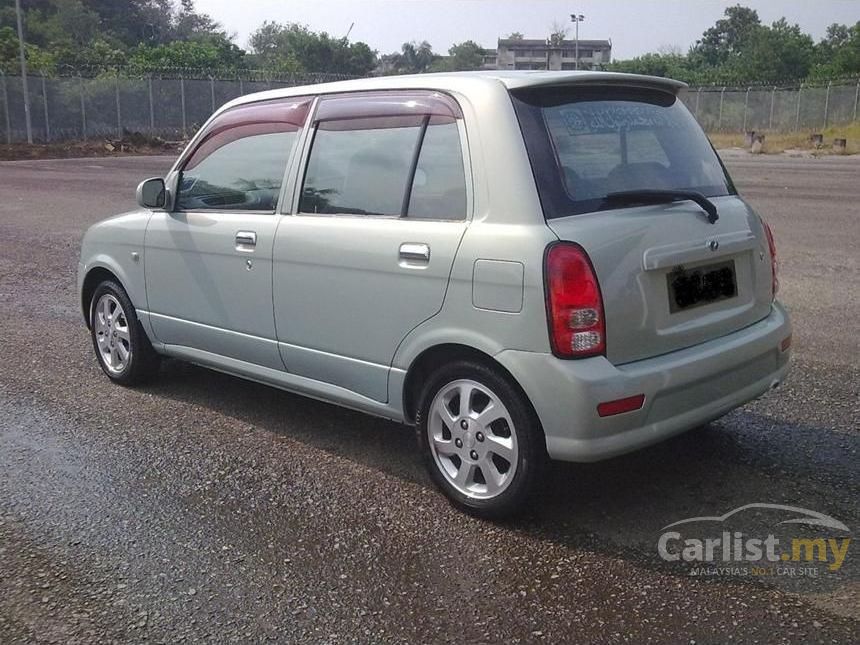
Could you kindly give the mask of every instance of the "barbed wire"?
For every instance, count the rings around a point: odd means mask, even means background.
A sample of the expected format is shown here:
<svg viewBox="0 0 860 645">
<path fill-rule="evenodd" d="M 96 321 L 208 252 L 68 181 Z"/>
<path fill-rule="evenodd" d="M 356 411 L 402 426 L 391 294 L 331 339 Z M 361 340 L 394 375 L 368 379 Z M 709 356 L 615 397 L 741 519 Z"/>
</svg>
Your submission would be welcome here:
<svg viewBox="0 0 860 645">
<path fill-rule="evenodd" d="M 294 72 L 272 69 L 201 68 L 168 66 L 140 68 L 136 66 L 84 65 L 58 64 L 51 71 L 33 70 L 27 74 L 38 77 L 56 78 L 79 77 L 83 78 L 114 77 L 133 79 L 144 79 L 148 78 L 231 81 L 268 82 L 281 82 L 293 84 L 297 82 L 310 83 L 318 83 L 353 79 L 359 77 L 354 75 L 326 72 Z M 14 68 L 3 70 L 0 66 L 0 73 L 10 77 L 20 76 L 20 70 Z"/>
<path fill-rule="evenodd" d="M 800 89 L 848 86 L 860 84 L 860 76 L 849 76 L 830 79 L 792 79 L 780 81 L 752 81 L 734 80 L 730 82 L 716 82 L 704 84 L 690 84 L 689 91 L 716 92 L 727 91 L 745 91 L 749 89 L 759 91 L 767 90 L 788 91 L 796 91 Z"/>
<path fill-rule="evenodd" d="M 204 68 L 168 66 L 140 68 L 136 66 L 86 65 L 58 64 L 50 71 L 34 70 L 28 74 L 35 77 L 56 78 L 78 77 L 85 78 L 114 77 L 130 79 L 148 79 L 146 78 L 260 82 L 296 84 L 313 84 L 359 78 L 363 76 L 326 72 L 293 72 L 275 69 L 255 68 L 240 69 L 234 68 Z M 749 80 L 737 79 L 714 80 L 706 83 L 689 83 L 689 92 L 709 92 L 758 90 L 795 91 L 801 89 L 846 86 L 860 84 L 860 76 L 846 76 L 842 77 L 815 79 Z M 4 69 L 0 65 L 0 74 L 10 77 L 21 76 L 18 68 Z M 602 65 L 594 69 L 612 71 L 610 66 Z"/>
</svg>

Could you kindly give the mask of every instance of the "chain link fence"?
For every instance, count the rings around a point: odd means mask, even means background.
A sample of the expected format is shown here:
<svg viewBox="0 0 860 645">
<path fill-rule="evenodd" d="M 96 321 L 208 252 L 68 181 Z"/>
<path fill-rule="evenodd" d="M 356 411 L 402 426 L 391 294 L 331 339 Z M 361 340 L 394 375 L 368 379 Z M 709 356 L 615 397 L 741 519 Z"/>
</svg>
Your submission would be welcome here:
<svg viewBox="0 0 860 645">
<path fill-rule="evenodd" d="M 340 80 L 349 77 L 331 74 L 307 74 L 268 78 L 263 73 L 251 73 L 247 77 L 219 78 L 196 75 L 156 75 L 133 78 L 120 75 L 80 76 L 28 76 L 28 94 L 33 140 L 38 143 L 123 137 L 125 133 L 139 133 L 171 140 L 188 138 L 220 105 L 238 96 L 262 90 Z M 743 132 L 751 130 L 781 132 L 820 130 L 827 127 L 857 120 L 860 95 L 860 79 L 829 82 L 821 85 L 726 87 L 690 88 L 682 98 L 707 132 Z M 0 73 L 0 108 L 2 112 L 0 142 L 10 143 L 27 141 L 22 77 Z"/>
<path fill-rule="evenodd" d="M 210 77 L 154 76 L 131 78 L 118 75 L 93 77 L 28 75 L 27 80 L 32 139 L 40 143 L 111 138 L 121 138 L 128 133 L 139 133 L 171 140 L 186 139 L 220 106 L 230 100 L 245 94 L 271 89 L 343 80 L 351 77 L 334 74 L 304 74 L 268 78 L 260 74 L 252 74 L 247 77 L 219 78 Z M 23 83 L 21 76 L 6 75 L 0 72 L 0 143 L 27 142 L 27 133 Z"/>
<path fill-rule="evenodd" d="M 792 86 L 710 87 L 690 88 L 683 97 L 688 107 L 707 132 L 746 132 L 751 130 L 776 132 L 819 131 L 831 126 L 857 121 L 860 96 L 860 79 L 850 79 L 811 85 L 802 83 Z"/>
</svg>

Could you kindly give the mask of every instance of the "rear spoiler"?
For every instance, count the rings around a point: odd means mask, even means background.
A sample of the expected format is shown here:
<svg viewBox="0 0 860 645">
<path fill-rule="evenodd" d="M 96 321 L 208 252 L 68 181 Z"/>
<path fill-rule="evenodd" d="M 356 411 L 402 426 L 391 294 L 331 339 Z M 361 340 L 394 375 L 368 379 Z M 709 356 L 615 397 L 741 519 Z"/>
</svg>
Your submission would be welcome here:
<svg viewBox="0 0 860 645">
<path fill-rule="evenodd" d="M 552 72 L 548 71 L 505 76 L 498 78 L 509 90 L 522 89 L 533 87 L 583 85 L 607 85 L 631 87 L 639 87 L 663 90 L 676 94 L 689 86 L 686 83 L 672 79 L 654 76 L 609 72 Z"/>
</svg>

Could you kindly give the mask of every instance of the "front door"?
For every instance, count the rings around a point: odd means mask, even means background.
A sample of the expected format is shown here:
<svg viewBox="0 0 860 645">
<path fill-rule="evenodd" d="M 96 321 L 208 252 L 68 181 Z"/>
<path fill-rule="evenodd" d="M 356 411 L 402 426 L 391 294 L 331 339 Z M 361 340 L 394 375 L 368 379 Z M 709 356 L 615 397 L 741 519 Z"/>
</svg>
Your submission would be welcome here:
<svg viewBox="0 0 860 645">
<path fill-rule="evenodd" d="M 272 248 L 279 217 L 276 213 L 282 180 L 309 102 L 292 100 L 250 104 L 232 109 L 214 119 L 181 164 L 173 212 L 154 212 L 146 232 L 145 269 L 148 304 L 153 330 L 157 339 L 165 344 L 188 347 L 275 369 L 284 369 L 277 347 L 272 306 Z"/>
<path fill-rule="evenodd" d="M 285 365 L 292 373 L 346 388 L 378 401 L 387 402 L 388 373 L 398 344 L 412 329 L 438 312 L 442 306 L 455 254 L 467 225 L 467 186 L 461 133 L 463 120 L 454 99 L 434 93 L 400 92 L 321 99 L 313 121 L 314 128 L 294 215 L 284 217 L 276 235 L 274 254 L 274 304 L 278 338 Z"/>
</svg>

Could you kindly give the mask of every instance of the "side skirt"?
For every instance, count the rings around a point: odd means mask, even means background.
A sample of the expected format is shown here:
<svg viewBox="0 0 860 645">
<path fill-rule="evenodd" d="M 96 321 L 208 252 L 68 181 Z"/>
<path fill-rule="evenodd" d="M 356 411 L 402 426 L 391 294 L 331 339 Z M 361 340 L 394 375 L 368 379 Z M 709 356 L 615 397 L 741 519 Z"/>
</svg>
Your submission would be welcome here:
<svg viewBox="0 0 860 645">
<path fill-rule="evenodd" d="M 160 344 L 155 349 L 164 355 L 197 364 L 217 371 L 281 389 L 286 391 L 400 423 L 405 422 L 401 408 L 386 403 L 382 403 L 356 393 L 345 388 L 274 369 L 184 346 Z"/>
</svg>

